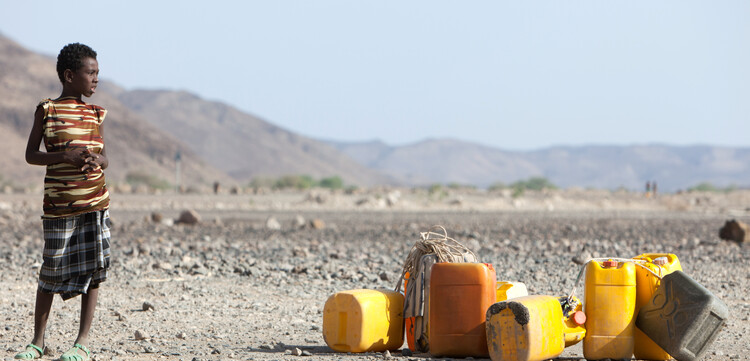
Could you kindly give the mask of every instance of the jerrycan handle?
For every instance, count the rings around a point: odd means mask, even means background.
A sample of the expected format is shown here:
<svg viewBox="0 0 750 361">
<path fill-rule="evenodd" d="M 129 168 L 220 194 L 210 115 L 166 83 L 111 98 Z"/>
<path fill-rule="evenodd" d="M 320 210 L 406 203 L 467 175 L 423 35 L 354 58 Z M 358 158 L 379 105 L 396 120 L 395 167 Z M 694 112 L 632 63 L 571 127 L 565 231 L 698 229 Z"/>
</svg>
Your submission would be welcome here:
<svg viewBox="0 0 750 361">
<path fill-rule="evenodd" d="M 591 258 L 582 265 L 580 270 L 574 283 L 571 291 L 569 294 L 568 299 L 571 301 L 575 293 L 577 287 L 583 275 L 588 264 L 593 261 L 602 262 L 605 267 L 616 267 L 619 262 L 627 262 L 634 263 L 635 265 L 643 268 L 652 274 L 660 280 L 664 277 L 656 273 L 645 265 L 648 261 L 626 258 Z"/>
</svg>

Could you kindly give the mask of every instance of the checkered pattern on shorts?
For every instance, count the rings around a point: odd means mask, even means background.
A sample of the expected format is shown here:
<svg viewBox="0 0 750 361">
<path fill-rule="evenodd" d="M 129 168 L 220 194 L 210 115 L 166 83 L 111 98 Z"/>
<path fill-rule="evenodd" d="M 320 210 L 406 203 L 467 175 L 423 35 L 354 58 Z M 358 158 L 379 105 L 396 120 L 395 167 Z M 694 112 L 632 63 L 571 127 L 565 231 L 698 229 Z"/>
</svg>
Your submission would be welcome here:
<svg viewBox="0 0 750 361">
<path fill-rule="evenodd" d="M 39 275 L 39 291 L 47 293 L 59 293 L 64 300 L 86 293 L 90 289 L 97 288 L 101 282 L 105 281 L 110 263 L 110 222 L 108 210 L 101 210 L 68 217 L 43 219 L 44 239 L 43 263 Z"/>
</svg>

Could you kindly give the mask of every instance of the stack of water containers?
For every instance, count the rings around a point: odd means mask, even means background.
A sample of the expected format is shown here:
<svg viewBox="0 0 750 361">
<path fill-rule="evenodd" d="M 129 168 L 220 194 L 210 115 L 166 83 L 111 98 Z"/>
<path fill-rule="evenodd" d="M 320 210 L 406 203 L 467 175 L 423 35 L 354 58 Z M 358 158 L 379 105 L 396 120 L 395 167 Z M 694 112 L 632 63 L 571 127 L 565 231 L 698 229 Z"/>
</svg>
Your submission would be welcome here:
<svg viewBox="0 0 750 361">
<path fill-rule="evenodd" d="M 690 361 L 699 359 L 717 335 L 728 315 L 727 307 L 707 290 L 681 272 L 679 260 L 672 254 L 642 254 L 632 261 L 610 260 L 592 260 L 586 265 L 584 299 L 583 303 L 573 296 L 557 297 L 542 295 L 527 295 L 523 283 L 497 282 L 493 265 L 481 263 L 438 263 L 433 266 L 429 290 L 429 353 L 437 357 L 489 357 L 493 360 L 539 361 L 557 357 L 568 347 L 582 340 L 584 357 L 589 360 L 610 359 L 630 359 L 634 354 L 637 359 Z M 399 349 L 403 344 L 403 294 L 394 291 L 355 290 L 340 292 L 330 297 L 324 307 L 323 333 L 326 343 L 334 350 L 344 352 L 367 352 Z"/>
<path fill-rule="evenodd" d="M 488 357 L 485 325 L 486 310 L 496 301 L 497 294 L 515 294 L 521 287 L 525 295 L 525 285 L 503 284 L 502 290 L 497 288 L 496 273 L 492 265 L 483 263 L 435 263 L 431 270 L 429 290 L 430 299 L 429 326 L 430 353 L 435 356 L 458 357 Z M 323 334 L 326 342 L 333 350 L 343 352 L 374 352 L 399 349 L 403 343 L 403 310 L 404 298 L 401 293 L 393 291 L 360 289 L 336 293 L 327 299 L 323 313 Z"/>
<path fill-rule="evenodd" d="M 584 310 L 589 320 L 586 324 L 587 333 L 583 343 L 584 357 L 588 359 L 630 359 L 634 354 L 637 359 L 656 360 L 668 360 L 672 358 L 682 361 L 691 361 L 700 359 L 717 335 L 728 316 L 728 308 L 708 290 L 683 273 L 678 258 L 673 254 L 643 254 L 634 258 L 639 263 L 610 260 L 602 262 L 591 261 L 586 268 Z"/>
</svg>

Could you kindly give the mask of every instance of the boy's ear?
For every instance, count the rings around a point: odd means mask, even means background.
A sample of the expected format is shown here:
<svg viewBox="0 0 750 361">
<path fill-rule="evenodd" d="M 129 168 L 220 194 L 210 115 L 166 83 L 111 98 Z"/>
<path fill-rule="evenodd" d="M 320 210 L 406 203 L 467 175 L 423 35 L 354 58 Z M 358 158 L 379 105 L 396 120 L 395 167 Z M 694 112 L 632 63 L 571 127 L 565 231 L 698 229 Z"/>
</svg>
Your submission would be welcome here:
<svg viewBox="0 0 750 361">
<path fill-rule="evenodd" d="M 64 72 L 63 77 L 66 83 L 68 83 L 72 82 L 73 72 L 71 69 L 66 69 Z"/>
</svg>

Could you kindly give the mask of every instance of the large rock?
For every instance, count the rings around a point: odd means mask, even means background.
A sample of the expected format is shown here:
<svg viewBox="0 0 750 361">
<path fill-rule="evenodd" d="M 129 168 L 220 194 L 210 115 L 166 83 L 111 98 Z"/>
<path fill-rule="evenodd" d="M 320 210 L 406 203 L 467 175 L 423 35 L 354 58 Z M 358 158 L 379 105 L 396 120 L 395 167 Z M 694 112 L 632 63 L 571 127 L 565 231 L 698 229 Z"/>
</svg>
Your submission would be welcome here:
<svg viewBox="0 0 750 361">
<path fill-rule="evenodd" d="M 314 219 L 310 221 L 310 226 L 314 229 L 324 229 L 325 227 L 326 226 L 324 221 L 320 219 Z"/>
<path fill-rule="evenodd" d="M 192 225 L 199 223 L 201 219 L 199 214 L 196 211 L 192 210 L 186 210 L 182 212 L 177 220 L 177 223 L 180 223 Z"/>
<path fill-rule="evenodd" d="M 163 220 L 163 216 L 161 213 L 157 212 L 152 212 L 151 216 L 151 220 L 155 223 L 161 223 Z"/>
<path fill-rule="evenodd" d="M 734 241 L 739 243 L 750 242 L 750 231 L 747 224 L 739 221 L 733 220 L 728 220 L 725 224 L 719 231 L 719 236 L 721 239 Z"/>
</svg>

